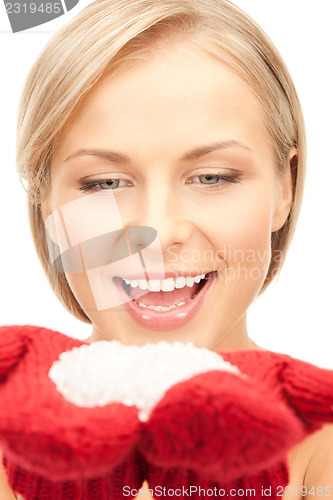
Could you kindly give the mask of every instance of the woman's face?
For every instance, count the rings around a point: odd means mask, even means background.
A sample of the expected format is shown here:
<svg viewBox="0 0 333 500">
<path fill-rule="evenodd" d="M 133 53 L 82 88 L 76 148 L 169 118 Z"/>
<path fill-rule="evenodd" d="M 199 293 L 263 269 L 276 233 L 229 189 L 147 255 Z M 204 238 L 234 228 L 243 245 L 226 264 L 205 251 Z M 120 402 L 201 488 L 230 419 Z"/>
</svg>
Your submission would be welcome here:
<svg viewBox="0 0 333 500">
<path fill-rule="evenodd" d="M 270 246 L 271 234 L 283 225 L 290 209 L 291 197 L 290 175 L 277 179 L 273 149 L 259 104 L 249 88 L 227 67 L 206 57 L 178 46 L 103 81 L 91 93 L 67 133 L 52 163 L 51 192 L 43 207 L 43 217 L 77 199 L 86 210 L 79 210 L 76 225 L 100 227 L 114 215 L 106 209 L 94 224 L 88 204 L 100 199 L 115 203 L 124 228 L 143 226 L 156 229 L 167 282 L 135 282 L 136 274 L 130 274 L 133 283 L 126 284 L 121 278 L 129 275 L 112 267 L 112 272 L 98 284 L 98 271 L 91 280 L 83 265 L 83 272 L 69 272 L 66 276 L 75 296 L 93 323 L 93 333 L 90 340 L 117 339 L 127 344 L 140 344 L 165 340 L 191 341 L 198 346 L 219 349 L 254 347 L 246 332 L 246 311 L 263 284 L 271 259 Z M 127 302 L 112 307 L 98 306 L 94 285 L 99 286 L 98 297 L 107 297 L 111 285 L 127 296 Z M 135 290 L 143 294 L 134 303 Z M 142 291 L 146 285 L 159 291 Z M 193 277 L 207 275 L 198 283 Z"/>
</svg>

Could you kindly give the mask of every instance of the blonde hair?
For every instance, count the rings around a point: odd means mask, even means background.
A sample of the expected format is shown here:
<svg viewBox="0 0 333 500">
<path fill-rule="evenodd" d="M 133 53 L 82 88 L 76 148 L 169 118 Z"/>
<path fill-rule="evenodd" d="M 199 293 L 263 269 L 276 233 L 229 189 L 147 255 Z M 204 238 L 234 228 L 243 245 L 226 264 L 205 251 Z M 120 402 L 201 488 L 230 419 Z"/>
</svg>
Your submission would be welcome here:
<svg viewBox="0 0 333 500">
<path fill-rule="evenodd" d="M 37 252 L 53 289 L 65 306 L 78 318 L 87 322 L 91 322 L 76 300 L 67 282 L 65 275 L 56 271 L 50 261 L 41 209 L 41 195 L 50 185 L 50 166 L 52 158 L 75 114 L 89 92 L 103 76 L 148 57 L 160 43 L 171 39 L 185 39 L 207 54 L 230 66 L 252 90 L 261 104 L 276 153 L 277 172 L 282 172 L 288 167 L 290 148 L 298 148 L 297 161 L 292 166 L 294 196 L 291 211 L 283 227 L 274 233 L 271 240 L 272 256 L 269 269 L 260 294 L 280 271 L 293 235 L 299 212 L 303 190 L 305 171 L 305 132 L 301 107 L 290 75 L 280 55 L 268 37 L 254 21 L 228 0 L 98 0 L 88 6 L 53 36 L 34 64 L 26 80 L 19 109 L 17 140 L 17 163 L 19 174 L 24 180 L 28 195 L 28 206 L 33 237 Z"/>
</svg>

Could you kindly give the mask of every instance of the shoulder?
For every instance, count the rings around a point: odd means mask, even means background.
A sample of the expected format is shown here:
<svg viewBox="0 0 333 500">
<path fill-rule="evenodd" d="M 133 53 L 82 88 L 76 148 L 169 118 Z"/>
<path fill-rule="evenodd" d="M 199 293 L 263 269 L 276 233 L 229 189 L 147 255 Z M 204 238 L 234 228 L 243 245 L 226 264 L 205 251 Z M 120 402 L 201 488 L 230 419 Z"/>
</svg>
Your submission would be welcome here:
<svg viewBox="0 0 333 500">
<path fill-rule="evenodd" d="M 321 499 L 333 496 L 333 424 L 323 426 L 320 430 L 319 430 L 308 436 L 301 442 L 290 450 L 288 454 L 289 478 L 289 482 L 284 492 L 283 500 L 312 500 Z"/>
<path fill-rule="evenodd" d="M 308 495 L 308 498 L 316 498 L 316 495 L 321 496 L 333 496 L 333 424 L 324 425 L 321 430 L 315 433 L 314 444 L 306 472 L 304 483 L 308 491 L 312 488 L 316 488 L 315 495 Z M 316 490 L 322 488 L 322 494 L 320 494 L 321 491 Z"/>
</svg>

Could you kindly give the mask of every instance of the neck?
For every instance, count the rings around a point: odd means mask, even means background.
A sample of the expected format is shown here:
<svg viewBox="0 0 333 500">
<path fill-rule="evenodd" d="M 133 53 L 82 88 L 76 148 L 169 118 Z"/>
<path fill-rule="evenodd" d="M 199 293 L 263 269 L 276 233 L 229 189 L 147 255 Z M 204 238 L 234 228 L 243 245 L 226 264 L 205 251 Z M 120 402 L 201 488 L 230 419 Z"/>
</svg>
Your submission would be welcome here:
<svg viewBox="0 0 333 500">
<path fill-rule="evenodd" d="M 218 342 L 214 349 L 217 352 L 221 351 L 242 350 L 266 350 L 259 346 L 249 337 L 247 329 L 247 316 L 245 313 L 240 319 Z"/>
</svg>

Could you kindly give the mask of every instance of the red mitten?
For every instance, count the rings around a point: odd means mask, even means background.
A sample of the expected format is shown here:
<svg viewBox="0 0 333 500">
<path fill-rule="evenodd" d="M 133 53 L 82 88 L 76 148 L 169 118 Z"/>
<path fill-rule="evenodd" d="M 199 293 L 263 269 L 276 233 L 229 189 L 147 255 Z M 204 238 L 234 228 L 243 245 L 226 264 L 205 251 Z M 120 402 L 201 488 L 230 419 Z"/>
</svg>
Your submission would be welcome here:
<svg viewBox="0 0 333 500">
<path fill-rule="evenodd" d="M 146 425 L 144 437 L 140 442 L 140 447 L 150 464 L 159 465 L 166 468 L 190 469 L 197 472 L 201 478 L 220 481 L 224 484 L 237 478 L 260 471 L 265 467 L 275 466 L 285 456 L 287 451 L 305 436 L 303 426 L 295 414 L 271 394 L 270 388 L 250 378 L 245 378 L 230 373 L 211 371 L 194 377 L 169 389 L 163 398 L 154 409 Z"/>
<path fill-rule="evenodd" d="M 195 498 L 200 498 L 199 488 L 214 491 L 214 488 L 225 490 L 250 488 L 256 490 L 256 497 L 265 498 L 263 488 L 270 486 L 272 498 L 277 498 L 283 487 L 289 483 L 286 456 L 288 450 L 308 434 L 321 427 L 323 422 L 333 422 L 333 373 L 287 356 L 266 351 L 233 351 L 221 353 L 222 358 L 238 367 L 243 377 L 221 372 L 208 372 L 172 387 L 154 409 L 147 424 L 144 440 L 140 442 L 140 446 L 149 463 L 148 472 L 148 482 L 153 489 L 163 484 L 166 491 L 181 487 Z"/>
<path fill-rule="evenodd" d="M 79 407 L 65 399 L 59 392 L 48 374 L 53 363 L 61 353 L 84 345 L 85 343 L 46 329 L 33 327 L 1 327 L 0 332 L 1 372 L 2 376 L 0 386 L 0 447 L 3 451 L 10 484 L 13 489 L 28 499 L 78 499 L 85 498 L 102 500 L 121 497 L 123 485 L 129 483 L 135 488 L 140 488 L 144 479 L 144 462 L 135 448 L 141 429 L 141 423 L 137 417 L 137 408 L 115 403 L 99 407 L 87 408 Z"/>
<path fill-rule="evenodd" d="M 235 364 L 245 373 L 258 381 L 265 380 L 272 388 L 290 406 L 303 422 L 309 432 L 319 429 L 323 423 L 333 421 L 333 371 L 320 368 L 309 363 L 276 353 L 264 351 L 252 351 L 250 355 L 248 350 L 223 353 L 223 358 Z"/>
<path fill-rule="evenodd" d="M 26 333 L 28 329 L 32 329 L 35 327 L 17 327 L 14 329 L 5 329 L 4 333 L 0 340 L 1 344 L 0 355 L 0 383 L 9 373 L 20 361 L 24 355 L 28 348 L 28 343 Z M 1 333 L 1 327 L 0 330 Z"/>
</svg>

